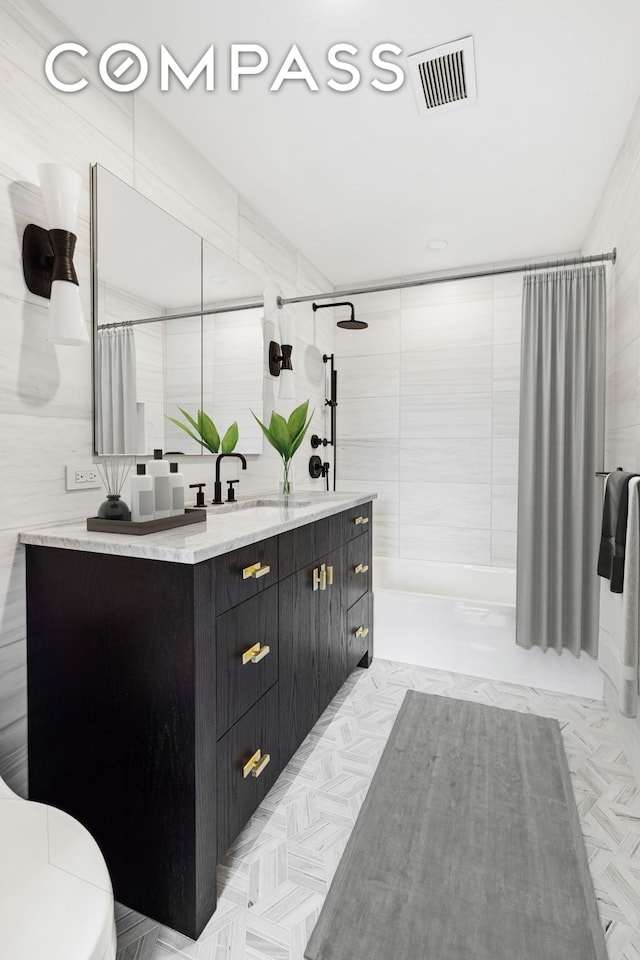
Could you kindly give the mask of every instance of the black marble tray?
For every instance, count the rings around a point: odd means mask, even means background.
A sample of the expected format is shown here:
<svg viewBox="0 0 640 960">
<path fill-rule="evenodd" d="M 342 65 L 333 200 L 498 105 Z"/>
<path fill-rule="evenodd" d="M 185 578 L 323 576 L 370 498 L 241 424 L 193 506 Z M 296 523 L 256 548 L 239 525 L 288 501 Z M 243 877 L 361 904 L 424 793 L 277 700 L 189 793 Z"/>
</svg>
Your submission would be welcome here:
<svg viewBox="0 0 640 960">
<path fill-rule="evenodd" d="M 87 530 L 99 532 L 120 533 L 138 536 L 171 529 L 178 527 L 206 521 L 206 509 L 198 508 L 186 508 L 185 514 L 166 518 L 156 519 L 144 522 L 136 521 L 113 520 L 94 517 L 87 518 Z"/>
</svg>

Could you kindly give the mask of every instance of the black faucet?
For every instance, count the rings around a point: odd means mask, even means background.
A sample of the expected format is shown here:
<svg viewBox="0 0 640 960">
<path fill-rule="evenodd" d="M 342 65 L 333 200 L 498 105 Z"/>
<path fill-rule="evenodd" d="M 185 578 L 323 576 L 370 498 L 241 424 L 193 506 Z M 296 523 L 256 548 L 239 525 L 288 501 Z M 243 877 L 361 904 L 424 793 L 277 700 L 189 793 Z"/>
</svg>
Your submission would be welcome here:
<svg viewBox="0 0 640 960">
<path fill-rule="evenodd" d="M 216 472 L 214 488 L 214 498 L 212 502 L 214 504 L 220 504 L 223 502 L 222 497 L 222 485 L 220 479 L 220 461 L 226 457 L 238 458 L 241 462 L 243 471 L 247 469 L 247 464 L 244 455 L 237 453 L 222 453 L 217 456 L 216 461 Z"/>
</svg>

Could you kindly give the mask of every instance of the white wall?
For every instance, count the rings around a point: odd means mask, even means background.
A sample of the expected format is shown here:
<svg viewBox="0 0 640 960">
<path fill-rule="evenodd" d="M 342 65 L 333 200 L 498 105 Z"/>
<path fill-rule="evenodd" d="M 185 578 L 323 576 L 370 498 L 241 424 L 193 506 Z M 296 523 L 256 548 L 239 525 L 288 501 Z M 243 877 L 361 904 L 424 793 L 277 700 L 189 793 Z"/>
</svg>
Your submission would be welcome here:
<svg viewBox="0 0 640 960">
<path fill-rule="evenodd" d="M 605 470 L 620 466 L 640 474 L 640 386 L 638 366 L 640 358 L 640 100 L 590 226 L 583 247 L 583 254 L 605 252 L 617 247 L 617 261 L 615 267 L 607 267 L 607 368 L 606 389 Z M 636 778 L 640 783 L 640 720 L 623 719 L 618 712 L 609 686 L 605 681 L 605 699 L 618 724 Z M 600 632 L 617 633 L 621 630 L 620 596 L 611 594 L 606 582 L 602 580 Z"/>
<path fill-rule="evenodd" d="M 292 296 L 330 289 L 329 282 L 227 184 L 204 158 L 186 146 L 143 101 L 90 86 L 80 93 L 66 96 L 51 89 L 44 77 L 44 56 L 57 42 L 72 39 L 72 30 L 62 26 L 35 0 L 3 0 L 0 15 L 0 214 L 0 310 L 3 320 L 3 342 L 0 354 L 0 489 L 3 508 L 0 520 L 0 776 L 23 795 L 26 791 L 26 639 L 24 550 L 18 544 L 18 532 L 28 526 L 91 515 L 102 498 L 101 490 L 65 493 L 64 464 L 92 461 L 91 349 L 55 347 L 46 342 L 47 303 L 26 291 L 21 270 L 21 245 L 24 226 L 31 221 L 46 226 L 44 209 L 37 181 L 37 164 L 44 161 L 63 162 L 83 177 L 76 266 L 86 313 L 90 317 L 89 164 L 97 161 L 264 279 L 268 297 L 265 322 L 267 343 L 274 336 L 277 319 L 276 295 Z M 298 399 L 310 397 L 318 412 L 314 428 L 323 433 L 324 368 L 318 357 L 333 348 L 333 327 L 329 322 L 316 323 L 311 310 L 300 309 L 293 360 L 298 369 Z M 279 458 L 269 449 L 263 456 L 251 458 L 248 472 L 242 474 L 241 490 L 276 487 Z M 213 481 L 212 460 L 187 465 L 189 480 Z M 274 403 L 273 380 L 265 373 L 265 410 L 268 415 Z M 300 452 L 299 476 L 304 478 L 309 450 Z"/>
<path fill-rule="evenodd" d="M 515 567 L 519 375 L 522 273 L 460 281 L 354 297 L 357 318 L 369 322 L 367 331 L 336 330 L 335 348 L 338 373 L 338 474 L 340 489 L 376 489 L 380 499 L 375 502 L 374 553 L 381 556 L 507 567 Z"/>
</svg>

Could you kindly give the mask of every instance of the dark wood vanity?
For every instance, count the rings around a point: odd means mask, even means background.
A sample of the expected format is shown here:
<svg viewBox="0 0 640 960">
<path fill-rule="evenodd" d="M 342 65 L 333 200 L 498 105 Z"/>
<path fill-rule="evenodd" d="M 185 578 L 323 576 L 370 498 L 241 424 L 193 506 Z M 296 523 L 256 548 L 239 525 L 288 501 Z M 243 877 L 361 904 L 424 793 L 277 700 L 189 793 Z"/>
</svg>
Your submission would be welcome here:
<svg viewBox="0 0 640 960">
<path fill-rule="evenodd" d="M 329 702 L 355 667 L 370 665 L 373 639 L 371 573 L 372 507 L 370 501 L 194 564 L 27 544 L 29 776 L 31 798 L 61 807 L 82 822 L 99 842 L 111 874 L 117 900 L 193 938 L 198 936 L 216 907 L 216 866 Z"/>
</svg>

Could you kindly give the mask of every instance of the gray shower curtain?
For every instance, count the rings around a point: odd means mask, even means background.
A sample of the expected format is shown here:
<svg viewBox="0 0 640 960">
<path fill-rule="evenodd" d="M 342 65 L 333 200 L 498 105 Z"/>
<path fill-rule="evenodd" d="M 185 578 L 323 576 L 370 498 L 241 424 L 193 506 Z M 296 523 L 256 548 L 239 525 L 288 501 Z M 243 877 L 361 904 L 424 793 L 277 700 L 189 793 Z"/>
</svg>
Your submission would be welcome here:
<svg viewBox="0 0 640 960">
<path fill-rule="evenodd" d="M 604 265 L 590 268 L 526 275 L 524 280 L 520 399 L 516 642 L 523 647 L 553 648 L 560 654 L 565 647 L 578 656 L 582 650 L 597 657 L 599 589 L 596 572 L 597 552 L 601 526 L 602 488 L 594 475 L 603 465 L 606 286 Z"/>
<path fill-rule="evenodd" d="M 137 452 L 137 395 L 135 341 L 134 331 L 130 326 L 98 331 L 97 372 L 97 441 L 99 454 L 132 454 Z"/>
</svg>

